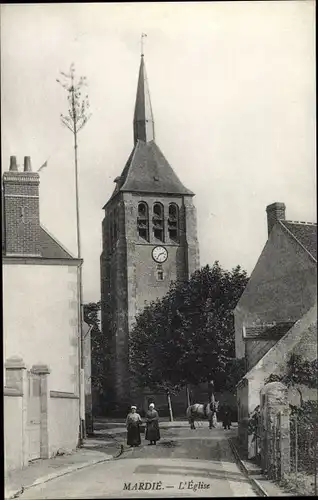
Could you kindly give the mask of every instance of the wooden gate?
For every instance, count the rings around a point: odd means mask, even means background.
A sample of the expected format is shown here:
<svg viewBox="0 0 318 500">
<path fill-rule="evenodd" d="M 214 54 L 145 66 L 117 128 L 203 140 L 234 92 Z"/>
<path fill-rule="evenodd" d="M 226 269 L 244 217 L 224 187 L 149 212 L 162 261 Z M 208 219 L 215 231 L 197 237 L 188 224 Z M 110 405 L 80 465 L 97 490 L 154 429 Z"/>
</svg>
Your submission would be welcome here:
<svg viewBox="0 0 318 500">
<path fill-rule="evenodd" d="M 29 391 L 28 398 L 27 411 L 29 451 L 29 461 L 34 460 L 40 458 L 40 451 L 41 429 L 41 417 L 40 394 L 40 375 L 28 371 L 28 379 Z"/>
</svg>

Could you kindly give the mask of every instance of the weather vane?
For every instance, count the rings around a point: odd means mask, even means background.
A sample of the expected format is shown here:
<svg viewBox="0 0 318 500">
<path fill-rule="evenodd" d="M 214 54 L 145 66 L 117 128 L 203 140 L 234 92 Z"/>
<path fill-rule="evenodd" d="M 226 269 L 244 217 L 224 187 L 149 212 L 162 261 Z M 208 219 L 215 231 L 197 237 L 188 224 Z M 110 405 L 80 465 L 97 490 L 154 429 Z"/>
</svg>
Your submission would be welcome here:
<svg viewBox="0 0 318 500">
<path fill-rule="evenodd" d="M 141 56 L 144 56 L 143 50 L 144 48 L 144 43 L 143 39 L 148 36 L 146 35 L 148 34 L 142 33 L 141 36 Z"/>
</svg>

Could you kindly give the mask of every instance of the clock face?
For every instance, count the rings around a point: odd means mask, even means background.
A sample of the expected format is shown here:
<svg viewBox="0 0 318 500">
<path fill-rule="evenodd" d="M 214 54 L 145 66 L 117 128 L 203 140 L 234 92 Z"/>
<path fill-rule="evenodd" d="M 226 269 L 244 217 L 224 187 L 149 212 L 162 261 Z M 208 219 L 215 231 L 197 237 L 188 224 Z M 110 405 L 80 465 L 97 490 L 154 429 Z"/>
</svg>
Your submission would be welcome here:
<svg viewBox="0 0 318 500">
<path fill-rule="evenodd" d="M 168 257 L 168 254 L 167 249 L 161 246 L 158 246 L 154 248 L 152 252 L 152 256 L 155 261 L 159 263 L 162 263 L 166 261 Z"/>
</svg>

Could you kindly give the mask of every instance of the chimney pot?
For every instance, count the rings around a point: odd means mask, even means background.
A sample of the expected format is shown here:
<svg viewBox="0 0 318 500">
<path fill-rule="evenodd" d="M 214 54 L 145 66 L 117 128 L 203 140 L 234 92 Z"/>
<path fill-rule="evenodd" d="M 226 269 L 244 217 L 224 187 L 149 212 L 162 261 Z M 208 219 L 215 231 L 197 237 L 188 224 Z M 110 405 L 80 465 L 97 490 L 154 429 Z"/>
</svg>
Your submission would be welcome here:
<svg viewBox="0 0 318 500">
<path fill-rule="evenodd" d="M 9 170 L 12 171 L 18 171 L 17 162 L 16 156 L 10 156 L 10 165 Z"/>
<path fill-rule="evenodd" d="M 31 172 L 32 170 L 31 165 L 31 161 L 30 156 L 25 156 L 24 159 L 24 172 Z"/>
<path fill-rule="evenodd" d="M 268 236 L 269 236 L 272 229 L 278 220 L 285 220 L 285 213 L 286 207 L 284 203 L 280 202 L 276 202 L 269 205 L 266 208 L 267 216 Z"/>
</svg>

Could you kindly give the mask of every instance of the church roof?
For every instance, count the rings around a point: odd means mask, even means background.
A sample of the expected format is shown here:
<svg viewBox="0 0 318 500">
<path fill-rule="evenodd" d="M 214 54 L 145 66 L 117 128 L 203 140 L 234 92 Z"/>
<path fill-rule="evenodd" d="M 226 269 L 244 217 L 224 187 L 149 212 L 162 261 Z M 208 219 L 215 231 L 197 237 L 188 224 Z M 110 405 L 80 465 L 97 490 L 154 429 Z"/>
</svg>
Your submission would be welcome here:
<svg viewBox="0 0 318 500">
<path fill-rule="evenodd" d="M 134 117 L 134 140 L 135 144 L 120 177 L 115 178 L 116 187 L 109 201 L 119 192 L 139 192 L 178 195 L 189 195 L 193 197 L 194 193 L 185 187 L 179 179 L 168 162 L 160 149 L 155 142 L 154 121 L 146 72 L 144 58 L 142 54 L 140 65 L 136 97 Z"/>
<path fill-rule="evenodd" d="M 297 242 L 299 244 L 317 261 L 317 224 L 313 223 L 295 221 L 281 220 L 280 219 L 280 223 Z"/>
<path fill-rule="evenodd" d="M 117 181 L 117 186 L 113 194 L 113 196 L 119 191 L 140 192 L 170 194 L 193 195 L 194 193 L 185 187 L 181 182 L 157 145 L 154 141 L 146 142 L 138 140 L 131 154 L 121 175 Z"/>
<path fill-rule="evenodd" d="M 135 105 L 134 120 L 134 140 L 135 144 L 139 140 L 147 142 L 155 139 L 154 121 L 151 103 L 150 94 L 143 54 L 141 58 Z"/>
</svg>

